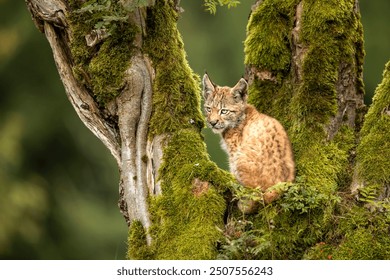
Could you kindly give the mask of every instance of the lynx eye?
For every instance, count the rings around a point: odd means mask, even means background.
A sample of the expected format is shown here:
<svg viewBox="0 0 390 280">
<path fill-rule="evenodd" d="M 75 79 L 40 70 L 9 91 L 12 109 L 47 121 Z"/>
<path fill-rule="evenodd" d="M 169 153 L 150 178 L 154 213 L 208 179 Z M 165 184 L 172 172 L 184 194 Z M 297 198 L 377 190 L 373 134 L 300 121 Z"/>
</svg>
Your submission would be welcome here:
<svg viewBox="0 0 390 280">
<path fill-rule="evenodd" d="M 211 108 L 209 107 L 205 107 L 205 111 L 208 113 L 212 112 L 211 111 Z"/>
<path fill-rule="evenodd" d="M 220 114 L 223 115 L 221 114 L 225 114 L 229 113 L 229 110 L 227 109 L 221 109 Z"/>
</svg>

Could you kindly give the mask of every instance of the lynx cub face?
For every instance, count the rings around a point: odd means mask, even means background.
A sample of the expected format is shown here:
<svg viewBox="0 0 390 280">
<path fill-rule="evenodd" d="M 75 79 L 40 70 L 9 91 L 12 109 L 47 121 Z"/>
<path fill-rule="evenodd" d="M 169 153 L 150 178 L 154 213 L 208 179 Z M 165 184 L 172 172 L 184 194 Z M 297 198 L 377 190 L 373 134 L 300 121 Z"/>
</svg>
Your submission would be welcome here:
<svg viewBox="0 0 390 280">
<path fill-rule="evenodd" d="M 244 79 L 240 79 L 234 87 L 221 87 L 212 83 L 207 74 L 205 74 L 202 81 L 203 85 L 204 106 L 208 125 L 215 133 L 221 134 L 222 138 L 222 146 L 226 151 L 229 157 L 229 164 L 231 172 L 243 186 L 250 188 L 259 188 L 263 193 L 263 199 L 265 203 L 269 203 L 278 198 L 280 194 L 276 191 L 270 191 L 269 188 L 281 182 L 293 182 L 295 175 L 295 167 L 291 145 L 286 132 L 280 123 L 275 119 L 271 117 L 260 113 L 252 106 L 247 103 L 247 83 Z M 255 203 L 246 202 L 250 209 L 240 209 L 247 213 L 252 212 L 256 207 Z"/>
<path fill-rule="evenodd" d="M 239 123 L 243 120 L 246 103 L 246 96 L 247 82 L 242 78 L 233 88 L 227 87 L 220 87 L 212 83 L 206 74 L 203 80 L 203 93 L 205 101 L 205 105 L 204 106 L 207 118 L 207 123 L 214 133 L 222 133 L 227 129 L 237 127 Z"/>
</svg>

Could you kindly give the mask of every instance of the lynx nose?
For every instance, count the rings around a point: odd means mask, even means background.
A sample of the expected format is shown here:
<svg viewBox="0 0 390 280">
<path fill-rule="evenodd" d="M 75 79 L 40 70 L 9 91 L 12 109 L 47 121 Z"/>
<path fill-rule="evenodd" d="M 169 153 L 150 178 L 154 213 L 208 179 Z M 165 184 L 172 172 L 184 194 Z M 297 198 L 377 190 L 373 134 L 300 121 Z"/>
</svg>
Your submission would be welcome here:
<svg viewBox="0 0 390 280">
<path fill-rule="evenodd" d="M 218 120 L 214 120 L 209 122 L 212 127 L 214 127 L 218 122 Z"/>
</svg>

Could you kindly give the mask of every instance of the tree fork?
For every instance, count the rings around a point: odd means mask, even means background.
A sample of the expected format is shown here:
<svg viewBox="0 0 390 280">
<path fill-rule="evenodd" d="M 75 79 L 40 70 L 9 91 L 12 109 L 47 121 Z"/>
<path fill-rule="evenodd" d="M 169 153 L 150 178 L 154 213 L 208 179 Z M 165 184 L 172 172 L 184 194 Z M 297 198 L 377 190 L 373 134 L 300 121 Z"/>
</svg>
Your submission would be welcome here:
<svg viewBox="0 0 390 280">
<path fill-rule="evenodd" d="M 155 158 L 163 154 L 154 152 L 154 158 L 155 166 L 149 167 L 153 162 L 146 160 L 147 155 L 153 153 L 153 149 L 160 149 L 161 145 L 148 145 L 148 128 L 152 107 L 152 97 L 153 69 L 149 60 L 138 52 L 132 56 L 129 68 L 125 71 L 124 86 L 119 95 L 107 104 L 106 108 L 102 108 L 95 100 L 92 93 L 78 81 L 73 72 L 74 60 L 70 48 L 70 44 L 73 38 L 67 17 L 69 13 L 69 2 L 65 0 L 26 0 L 27 6 L 38 29 L 45 34 L 53 52 L 54 59 L 68 98 L 82 122 L 99 138 L 110 151 L 117 163 L 120 171 L 119 202 L 119 207 L 128 225 L 135 220 L 139 220 L 146 230 L 150 227 L 150 220 L 147 202 L 148 190 L 155 188 L 150 183 L 156 183 L 154 168 L 158 168 L 161 159 Z M 136 8 L 130 17 L 133 22 L 140 27 L 141 32 L 135 38 L 133 44 L 138 50 L 142 48 L 142 32 L 144 32 L 144 22 L 145 8 Z M 86 45 L 92 47 L 108 36 L 97 32 L 85 35 Z M 150 236 L 147 236 L 147 243 L 151 242 Z"/>
</svg>

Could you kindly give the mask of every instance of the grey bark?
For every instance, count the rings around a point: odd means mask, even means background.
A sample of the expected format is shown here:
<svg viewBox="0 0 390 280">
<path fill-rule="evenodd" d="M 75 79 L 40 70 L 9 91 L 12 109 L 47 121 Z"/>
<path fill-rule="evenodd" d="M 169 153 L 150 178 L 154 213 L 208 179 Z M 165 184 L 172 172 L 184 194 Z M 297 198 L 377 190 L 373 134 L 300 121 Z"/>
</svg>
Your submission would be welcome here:
<svg viewBox="0 0 390 280">
<path fill-rule="evenodd" d="M 66 16 L 69 12 L 68 0 L 25 0 L 34 22 L 38 29 L 45 34 L 53 52 L 54 59 L 68 98 L 82 122 L 98 137 L 109 150 L 117 162 L 120 174 L 119 194 L 120 192 L 119 207 L 128 224 L 135 220 L 139 220 L 147 230 L 150 225 L 150 219 L 147 204 L 148 193 L 159 193 L 159 184 L 156 178 L 158 168 L 161 162 L 163 141 L 161 136 L 148 141 L 148 126 L 152 108 L 152 87 L 154 72 L 149 59 L 137 52 L 132 58 L 130 65 L 125 74 L 125 86 L 118 97 L 105 109 L 100 108 L 90 93 L 75 77 L 72 70 L 73 60 L 70 50 L 70 44 L 72 36 Z M 137 8 L 130 17 L 140 28 L 141 32 L 144 31 L 144 21 L 145 9 Z M 96 32 L 85 35 L 87 45 L 91 46 L 104 39 L 107 34 Z M 142 34 L 138 35 L 133 43 L 137 48 L 142 48 Z M 146 241 L 151 242 L 149 236 Z M 117 122 L 112 120 L 117 118 Z"/>
</svg>

